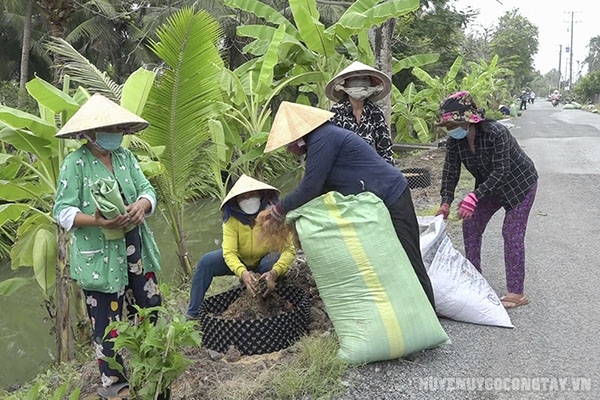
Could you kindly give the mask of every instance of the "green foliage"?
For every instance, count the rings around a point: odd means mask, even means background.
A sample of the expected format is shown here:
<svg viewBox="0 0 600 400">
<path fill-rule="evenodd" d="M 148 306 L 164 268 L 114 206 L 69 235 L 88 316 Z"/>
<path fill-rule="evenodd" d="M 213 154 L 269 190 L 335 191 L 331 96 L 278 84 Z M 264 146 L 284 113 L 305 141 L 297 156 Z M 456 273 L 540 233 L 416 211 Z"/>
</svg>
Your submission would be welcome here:
<svg viewBox="0 0 600 400">
<path fill-rule="evenodd" d="M 15 392 L 9 394 L 4 392 L 0 389 L 0 398 L 7 400 L 79 400 L 82 389 L 82 384 L 79 377 L 80 371 L 80 366 L 73 362 L 59 364 L 51 366 L 47 371 L 38 375 L 29 383 L 25 384 L 23 388 Z"/>
<path fill-rule="evenodd" d="M 332 26 L 325 27 L 321 21 L 316 1 L 291 0 L 288 5 L 292 15 L 288 18 L 270 6 L 257 0 L 224 0 L 227 6 L 256 15 L 259 19 L 269 21 L 271 25 L 261 24 L 240 26 L 237 30 L 238 35 L 253 40 L 244 48 L 245 52 L 256 57 L 232 71 L 224 70 L 222 89 L 226 98 L 231 100 L 222 116 L 210 124 L 213 145 L 211 169 L 221 197 L 225 195 L 226 182 L 222 181 L 222 171 L 226 171 L 228 176 L 239 176 L 242 172 L 260 179 L 294 166 L 290 157 L 277 152 L 265 155 L 263 151 L 272 121 L 272 112 L 281 100 L 295 101 L 312 104 L 322 108 L 329 108 L 330 102 L 323 94 L 326 83 L 350 62 L 343 54 L 348 54 L 352 58 L 372 65 L 374 56 L 367 39 L 367 32 L 372 26 L 380 24 L 390 18 L 406 14 L 418 8 L 418 0 L 396 0 L 384 2 L 377 0 L 358 0 L 351 4 Z M 424 58 L 407 63 L 424 62 Z M 395 68 L 400 69 L 408 66 L 399 64 Z"/>
<path fill-rule="evenodd" d="M 600 69 L 599 69 L 592 72 L 581 78 L 577 85 L 575 89 L 575 93 L 578 98 L 584 100 L 584 101 L 597 99 L 600 94 Z"/>
<path fill-rule="evenodd" d="M 476 100 L 479 107 L 483 107 L 487 111 L 492 110 L 496 111 L 500 104 L 509 103 L 511 98 L 510 89 L 508 82 L 511 82 L 508 78 L 512 77 L 512 71 L 499 66 L 499 58 L 497 54 L 487 63 L 482 60 L 478 63 L 474 62 L 470 62 L 468 66 L 470 70 L 468 75 L 463 78 L 460 87 L 470 92 Z"/>
<path fill-rule="evenodd" d="M 4 105 L 9 107 L 16 108 L 19 102 L 19 82 L 12 80 L 8 81 L 0 81 L 0 105 Z M 37 104 L 33 98 L 29 96 L 26 96 L 24 101 L 21 106 L 20 109 L 29 113 L 33 113 L 37 111 Z"/>
<path fill-rule="evenodd" d="M 397 19 L 396 34 L 392 49 L 396 58 L 413 56 L 420 54 L 438 54 L 437 59 L 424 68 L 431 76 L 441 76 L 445 75 L 455 60 L 457 54 L 463 55 L 467 61 L 472 59 L 473 52 L 466 51 L 462 45 L 465 35 L 464 28 L 474 17 L 475 11 L 469 7 L 464 11 L 457 11 L 447 0 L 433 0 L 426 2 L 421 2 L 422 6 L 411 16 L 405 16 Z M 402 92 L 414 79 L 409 69 L 405 71 L 395 71 L 393 78 L 395 84 Z"/>
<path fill-rule="evenodd" d="M 600 69 L 600 36 L 595 36 L 590 39 L 588 46 L 589 51 L 588 56 L 584 59 L 584 63 L 588 64 L 588 72 L 594 72 Z"/>
<path fill-rule="evenodd" d="M 394 88 L 393 97 L 392 122 L 396 129 L 396 141 L 427 143 L 438 139 L 433 126 L 439 107 L 440 101 L 453 92 L 460 90 L 470 91 L 479 106 L 489 110 L 496 110 L 499 104 L 506 103 L 510 96 L 506 77 L 510 75 L 510 71 L 498 66 L 499 56 L 494 56 L 489 64 L 483 61 L 479 63 L 469 62 L 466 68 L 463 68 L 463 58 L 459 56 L 455 60 L 447 74 L 440 78 L 434 78 L 421 68 L 415 67 L 412 71 L 414 76 L 420 80 L 425 87 L 419 91 L 413 83 L 409 84 L 402 93 Z M 459 82 L 458 78 L 460 70 L 469 72 Z"/>
<path fill-rule="evenodd" d="M 138 313 L 139 321 L 135 324 L 131 324 L 127 321 L 112 322 L 107 328 L 107 332 L 113 329 L 118 331 L 118 336 L 112 339 L 115 351 L 127 350 L 129 357 L 127 366 L 131 396 L 137 399 L 152 399 L 156 396 L 167 392 L 171 385 L 185 370 L 192 361 L 184 358 L 183 349 L 188 346 L 200 347 L 201 341 L 201 335 L 197 329 L 195 321 L 185 321 L 181 316 L 174 316 L 170 322 L 166 318 L 167 313 L 165 307 L 155 307 L 143 309 L 136 306 Z M 115 368 L 121 366 L 112 358 L 106 360 Z"/>
<path fill-rule="evenodd" d="M 76 82 L 87 88 L 94 93 L 99 93 L 108 98 L 117 102 L 120 100 L 122 87 L 114 81 L 106 72 L 99 69 L 84 56 L 77 51 L 72 45 L 65 40 L 60 38 L 52 38 L 46 44 L 47 49 L 56 55 L 70 61 L 64 64 L 63 68 L 63 72 L 68 75 L 73 82 Z"/>
<path fill-rule="evenodd" d="M 308 72 L 319 73 L 308 83 L 299 85 L 300 81 L 290 85 L 299 86 L 300 93 L 313 93 L 318 107 L 329 108 L 329 101 L 323 94 L 326 83 L 338 72 L 351 62 L 343 54 L 348 54 L 352 60 L 357 60 L 373 65 L 374 56 L 367 38 L 367 32 L 372 26 L 381 24 L 387 20 L 407 14 L 419 8 L 419 2 L 415 0 L 395 0 L 383 2 L 376 0 L 358 0 L 351 4 L 335 23 L 326 28 L 320 21 L 320 17 L 315 0 L 293 0 L 289 2 L 293 23 L 273 8 L 256 0 L 224 0 L 227 6 L 255 14 L 258 17 L 271 22 L 275 27 L 264 25 L 248 25 L 238 28 L 238 35 L 255 39 L 243 50 L 257 57 L 247 63 L 246 70 L 254 69 L 262 71 L 257 81 L 263 81 L 271 88 L 270 72 L 263 73 L 263 64 L 268 63 L 267 71 L 274 67 L 273 79 L 280 80 Z M 295 101 L 300 94 L 296 93 L 290 101 Z"/>
<path fill-rule="evenodd" d="M 533 69 L 533 56 L 537 53 L 539 45 L 538 32 L 538 28 L 534 25 L 525 17 L 519 14 L 517 9 L 512 9 L 504 14 L 499 20 L 499 24 L 490 43 L 491 50 L 500 57 L 500 65 L 513 71 L 515 82 L 515 89 L 524 88 L 526 84 L 530 81 L 530 75 Z"/>
<path fill-rule="evenodd" d="M 221 31 L 215 19 L 203 10 L 196 13 L 189 9 L 184 9 L 172 14 L 167 23 L 157 30 L 158 39 L 150 43 L 151 50 L 164 61 L 165 66 L 148 95 L 148 100 L 142 116 L 150 122 L 150 126 L 141 136 L 150 146 L 163 148 L 159 158 L 165 168 L 164 173 L 156 177 L 153 181 L 162 200 L 161 211 L 165 209 L 166 217 L 177 244 L 184 276 L 189 275 L 192 267 L 185 243 L 183 212 L 186 202 L 198 194 L 198 186 L 207 185 L 199 180 L 202 174 L 198 173 L 198 161 L 204 158 L 203 146 L 206 146 L 210 138 L 209 123 L 221 110 L 222 105 L 220 89 L 218 83 L 223 65 L 216 45 L 221 36 Z"/>
<path fill-rule="evenodd" d="M 455 80 L 462 65 L 463 59 L 459 55 L 454 62 L 447 74 L 441 78 L 434 78 L 421 68 L 416 67 L 412 69 L 413 75 L 421 81 L 426 87 L 418 92 L 414 84 L 410 83 L 402 94 L 394 90 L 393 96 L 392 121 L 396 129 L 395 141 L 413 142 L 418 141 L 426 144 L 438 138 L 434 136 L 432 127 L 440 102 L 446 95 L 455 91 L 458 86 Z"/>
<path fill-rule="evenodd" d="M 41 117 L 0 105 L 0 139 L 14 147 L 16 152 L 9 154 L 2 154 L 0 161 L 5 167 L 0 172 L 5 180 L 0 182 L 0 197 L 5 203 L 0 208 L 0 227 L 9 221 L 17 223 L 19 227 L 13 240 L 15 244 L 11 251 L 11 264 L 13 269 L 21 267 L 31 267 L 35 278 L 46 299 L 50 298 L 55 281 L 56 251 L 56 231 L 51 212 L 54 200 L 62 145 L 54 136 L 57 130 L 54 120 L 54 114 L 71 114 L 78 104 L 73 100 L 39 78 L 35 78 L 26 85 L 31 96 L 38 101 Z M 15 286 L 10 284 L 10 279 L 3 283 L 13 290 Z"/>
</svg>

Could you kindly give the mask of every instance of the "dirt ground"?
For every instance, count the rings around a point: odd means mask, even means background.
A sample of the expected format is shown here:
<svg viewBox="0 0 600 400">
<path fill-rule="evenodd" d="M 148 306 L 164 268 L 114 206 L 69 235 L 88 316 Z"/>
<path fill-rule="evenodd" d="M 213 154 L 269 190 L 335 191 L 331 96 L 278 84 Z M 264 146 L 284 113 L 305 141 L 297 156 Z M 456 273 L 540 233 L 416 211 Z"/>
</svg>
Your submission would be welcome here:
<svg viewBox="0 0 600 400">
<path fill-rule="evenodd" d="M 200 347 L 186 350 L 186 357 L 192 360 L 192 363 L 172 387 L 172 399 L 189 399 L 198 400 L 215 398 L 215 390 L 227 385 L 235 385 L 246 380 L 250 382 L 254 381 L 258 371 L 270 369 L 276 364 L 284 366 L 291 359 L 292 349 L 285 349 L 270 354 L 247 356 L 236 353 L 234 349 L 226 354 L 219 354 Z M 431 185 L 425 188 L 412 188 L 411 193 L 417 214 L 434 212 L 439 203 L 439 192 L 444 153 L 443 149 L 405 151 L 400 154 L 397 165 L 400 169 L 411 168 L 425 168 L 430 170 L 431 178 Z M 308 329 L 310 334 L 324 334 L 328 331 L 333 331 L 333 327 L 328 317 L 309 269 L 300 253 L 285 278 L 288 282 L 301 288 L 307 293 L 310 301 L 310 312 Z M 293 306 L 289 303 L 282 308 L 280 299 L 273 298 L 262 300 L 244 295 L 225 312 L 225 317 L 238 318 L 242 315 L 260 317 L 281 313 Z M 82 373 L 84 382 L 98 382 L 96 365 L 90 362 Z M 97 385 L 90 385 L 89 389 L 85 388 L 81 398 L 86 399 L 96 399 Z"/>
</svg>

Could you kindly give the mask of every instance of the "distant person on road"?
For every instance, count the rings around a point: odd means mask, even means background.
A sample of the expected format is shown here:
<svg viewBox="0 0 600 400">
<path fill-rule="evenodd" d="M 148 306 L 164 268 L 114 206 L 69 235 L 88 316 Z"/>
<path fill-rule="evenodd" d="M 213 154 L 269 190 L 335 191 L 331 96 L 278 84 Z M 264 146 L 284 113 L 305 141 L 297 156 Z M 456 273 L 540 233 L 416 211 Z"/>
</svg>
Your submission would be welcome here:
<svg viewBox="0 0 600 400">
<path fill-rule="evenodd" d="M 529 95 L 524 89 L 521 93 L 520 100 L 520 106 L 519 110 L 526 110 L 527 108 L 527 103 L 529 99 Z"/>
<path fill-rule="evenodd" d="M 551 101 L 553 106 L 557 106 L 561 99 L 561 97 L 560 93 L 558 90 L 554 90 L 554 91 L 551 96 Z"/>
<path fill-rule="evenodd" d="M 450 136 L 446 145 L 446 154 L 441 183 L 441 205 L 436 215 L 443 215 L 447 220 L 461 171 L 463 165 L 475 178 L 475 189 L 459 202 L 458 215 L 463 221 L 463 235 L 466 257 L 481 273 L 481 255 L 482 237 L 488 223 L 494 214 L 501 208 L 505 209 L 503 228 L 505 269 L 508 293 L 500 299 L 505 308 L 513 308 L 529 304 L 524 292 L 525 264 L 525 248 L 524 241 L 528 219 L 536 195 L 538 176 L 533 161 L 526 155 L 507 127 L 496 121 L 483 118 L 469 92 L 463 91 L 451 95 L 441 103 L 438 119 L 438 125 L 446 129 Z"/>
<path fill-rule="evenodd" d="M 504 105 L 500 105 L 498 108 L 498 110 L 502 115 L 506 115 L 506 116 L 510 115 L 510 108 L 508 106 Z"/>
<path fill-rule="evenodd" d="M 531 104 L 535 104 L 534 103 L 536 96 L 535 92 L 532 90 L 529 94 L 529 101 Z"/>
<path fill-rule="evenodd" d="M 329 99 L 338 102 L 330 108 L 334 115 L 331 120 L 338 126 L 355 132 L 374 148 L 379 155 L 391 165 L 395 165 L 394 156 L 392 149 L 392 138 L 383 111 L 375 102 L 389 94 L 391 87 L 391 80 L 386 74 L 361 62 L 355 61 L 329 81 L 324 91 Z"/>
</svg>

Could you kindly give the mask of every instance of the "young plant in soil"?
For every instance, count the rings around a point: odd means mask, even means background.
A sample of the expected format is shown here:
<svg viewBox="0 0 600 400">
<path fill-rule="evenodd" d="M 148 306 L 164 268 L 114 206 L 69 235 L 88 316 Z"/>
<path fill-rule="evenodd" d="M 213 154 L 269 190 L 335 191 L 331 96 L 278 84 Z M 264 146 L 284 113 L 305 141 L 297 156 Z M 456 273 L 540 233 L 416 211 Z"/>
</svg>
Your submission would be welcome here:
<svg viewBox="0 0 600 400">
<path fill-rule="evenodd" d="M 179 316 L 174 316 L 171 321 L 166 319 L 166 309 L 162 307 L 155 307 L 143 309 L 136 306 L 137 312 L 136 323 L 132 324 L 128 321 L 117 321 L 110 324 L 107 328 L 107 332 L 114 329 L 119 333 L 113 340 L 115 353 L 125 349 L 129 355 L 126 367 L 128 374 L 130 393 L 130 398 L 137 399 L 169 399 L 170 385 L 184 372 L 191 361 L 184 357 L 183 349 L 188 346 L 199 347 L 201 342 L 201 334 L 195 327 L 196 321 L 185 321 Z M 108 362 L 114 369 L 122 369 L 114 358 L 108 358 Z"/>
</svg>

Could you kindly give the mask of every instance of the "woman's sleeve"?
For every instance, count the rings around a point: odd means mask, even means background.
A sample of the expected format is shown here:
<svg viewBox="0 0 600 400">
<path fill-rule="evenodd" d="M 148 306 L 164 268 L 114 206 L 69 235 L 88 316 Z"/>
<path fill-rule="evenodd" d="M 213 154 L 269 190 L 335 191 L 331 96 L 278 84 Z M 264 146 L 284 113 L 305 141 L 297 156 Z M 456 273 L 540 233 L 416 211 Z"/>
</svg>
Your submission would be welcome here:
<svg viewBox="0 0 600 400">
<path fill-rule="evenodd" d="M 223 224 L 223 243 L 222 241 L 223 256 L 226 264 L 236 276 L 241 277 L 242 273 L 247 269 L 240 260 L 237 224 L 231 216 L 230 219 Z"/>
<path fill-rule="evenodd" d="M 453 139 L 449 138 L 446 145 L 446 152 L 442 175 L 441 188 L 440 192 L 442 203 L 446 203 L 450 205 L 454 199 L 454 194 L 456 186 L 460 177 L 461 167 L 461 162 L 458 153 L 458 143 Z"/>
<path fill-rule="evenodd" d="M 286 248 L 281 252 L 280 257 L 276 263 L 274 264 L 273 269 L 277 272 L 278 278 L 286 274 L 289 267 L 296 257 L 296 253 L 295 248 L 293 244 L 291 235 L 291 233 L 287 243 Z"/>
<path fill-rule="evenodd" d="M 76 168 L 79 168 L 72 161 L 72 157 L 67 157 L 63 162 L 60 169 L 57 185 L 57 192 L 53 209 L 53 215 L 56 221 L 65 229 L 70 230 L 73 224 L 74 217 L 73 213 L 68 211 L 70 209 L 81 209 L 81 199 L 82 177 L 77 174 Z M 67 214 L 71 215 L 73 218 L 64 218 Z M 82 174 L 80 170 L 79 175 Z"/>
<path fill-rule="evenodd" d="M 297 188 L 285 197 L 281 202 L 282 207 L 285 212 L 292 210 L 321 195 L 328 175 L 335 162 L 339 148 L 339 143 L 335 141 L 332 137 L 327 137 L 329 133 L 327 127 L 322 127 L 311 133 L 311 137 L 305 140 L 310 140 L 310 145 L 307 144 L 307 153 L 304 176 Z"/>
<path fill-rule="evenodd" d="M 387 124 L 382 110 L 377 107 L 373 112 L 374 130 L 373 134 L 377 153 L 389 163 L 394 166 L 395 166 L 394 156 L 392 148 L 392 140 L 390 131 Z"/>
</svg>

